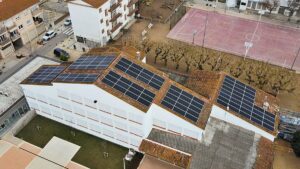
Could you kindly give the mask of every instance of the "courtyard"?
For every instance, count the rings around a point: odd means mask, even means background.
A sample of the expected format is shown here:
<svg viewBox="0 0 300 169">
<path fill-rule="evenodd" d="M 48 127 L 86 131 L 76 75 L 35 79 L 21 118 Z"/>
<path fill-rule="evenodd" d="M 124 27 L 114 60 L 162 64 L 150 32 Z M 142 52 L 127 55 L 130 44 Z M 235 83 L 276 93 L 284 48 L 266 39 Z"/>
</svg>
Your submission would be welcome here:
<svg viewBox="0 0 300 169">
<path fill-rule="evenodd" d="M 73 161 L 92 169 L 116 169 L 123 168 L 123 159 L 128 151 L 128 149 L 99 138 L 80 131 L 57 122 L 48 119 L 41 116 L 36 116 L 32 121 L 21 130 L 16 136 L 30 143 L 42 148 L 49 142 L 53 136 L 60 138 L 80 146 L 79 150 L 72 160 Z M 137 154 L 134 159 L 130 163 L 126 163 L 126 169 L 135 169 L 144 155 Z"/>
</svg>

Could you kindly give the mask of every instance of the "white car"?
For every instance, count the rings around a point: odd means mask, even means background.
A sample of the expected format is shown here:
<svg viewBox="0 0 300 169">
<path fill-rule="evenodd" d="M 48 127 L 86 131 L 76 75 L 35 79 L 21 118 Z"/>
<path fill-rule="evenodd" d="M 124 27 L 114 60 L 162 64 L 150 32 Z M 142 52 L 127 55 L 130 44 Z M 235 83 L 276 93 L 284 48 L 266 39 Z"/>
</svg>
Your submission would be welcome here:
<svg viewBox="0 0 300 169">
<path fill-rule="evenodd" d="M 53 31 L 50 31 L 46 32 L 47 33 L 43 36 L 43 40 L 46 41 L 50 40 L 51 39 L 56 36 L 57 33 Z"/>
<path fill-rule="evenodd" d="M 70 26 L 72 24 L 71 19 L 66 19 L 64 23 L 65 26 Z"/>
</svg>

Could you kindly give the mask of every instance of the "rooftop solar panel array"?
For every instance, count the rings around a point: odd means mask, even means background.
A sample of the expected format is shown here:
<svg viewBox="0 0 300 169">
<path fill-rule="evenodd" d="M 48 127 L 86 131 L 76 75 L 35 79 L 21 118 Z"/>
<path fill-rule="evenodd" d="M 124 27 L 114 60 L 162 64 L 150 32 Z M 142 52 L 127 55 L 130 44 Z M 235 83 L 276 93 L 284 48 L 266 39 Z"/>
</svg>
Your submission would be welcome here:
<svg viewBox="0 0 300 169">
<path fill-rule="evenodd" d="M 72 64 L 69 67 L 69 69 L 79 70 L 96 69 L 106 69 L 111 63 L 115 58 L 115 56 L 83 56 L 78 59 Z"/>
<path fill-rule="evenodd" d="M 64 82 L 83 82 L 87 83 L 96 81 L 97 77 L 98 79 L 99 74 L 86 74 L 70 73 L 63 73 L 59 75 L 58 75 L 56 79 L 57 81 Z"/>
<path fill-rule="evenodd" d="M 179 114 L 195 122 L 197 122 L 199 115 L 203 107 L 204 103 L 204 102 L 194 96 L 179 88 L 172 85 L 171 86 L 163 99 L 161 103 L 163 105 Z"/>
<path fill-rule="evenodd" d="M 155 94 L 144 88 L 134 83 L 118 74 L 112 71 L 110 71 L 104 78 L 102 81 L 102 82 L 115 89 L 121 92 L 125 95 L 133 99 L 146 106 L 150 106 L 155 96 Z"/>
<path fill-rule="evenodd" d="M 119 62 L 117 63 L 115 67 L 120 70 L 131 76 L 140 81 L 149 85 L 154 88 L 158 90 L 160 89 L 165 80 L 159 76 L 144 68 L 124 58 L 121 58 Z"/>
<path fill-rule="evenodd" d="M 245 117 L 269 130 L 274 131 L 275 115 L 255 105 L 254 106 L 255 100 L 256 90 L 232 78 L 228 76 L 226 76 L 222 85 L 221 90 L 217 99 L 217 102 L 225 107 L 229 106 L 228 107 L 235 112 L 236 112 Z"/>
<path fill-rule="evenodd" d="M 25 80 L 29 83 L 50 83 L 58 74 L 62 72 L 65 68 L 64 66 L 44 66 L 42 67 L 36 71 Z"/>
</svg>

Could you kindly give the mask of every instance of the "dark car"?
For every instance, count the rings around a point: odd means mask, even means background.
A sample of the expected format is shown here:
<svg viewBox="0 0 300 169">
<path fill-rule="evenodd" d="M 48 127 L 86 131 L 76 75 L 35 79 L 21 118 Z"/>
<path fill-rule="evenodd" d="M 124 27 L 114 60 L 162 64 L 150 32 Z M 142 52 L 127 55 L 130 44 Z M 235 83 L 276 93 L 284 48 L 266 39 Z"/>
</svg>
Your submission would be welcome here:
<svg viewBox="0 0 300 169">
<path fill-rule="evenodd" d="M 56 50 L 55 48 L 53 52 L 56 57 L 62 57 L 63 56 L 68 58 L 69 57 L 69 53 L 62 49 L 58 48 L 56 48 Z"/>
</svg>

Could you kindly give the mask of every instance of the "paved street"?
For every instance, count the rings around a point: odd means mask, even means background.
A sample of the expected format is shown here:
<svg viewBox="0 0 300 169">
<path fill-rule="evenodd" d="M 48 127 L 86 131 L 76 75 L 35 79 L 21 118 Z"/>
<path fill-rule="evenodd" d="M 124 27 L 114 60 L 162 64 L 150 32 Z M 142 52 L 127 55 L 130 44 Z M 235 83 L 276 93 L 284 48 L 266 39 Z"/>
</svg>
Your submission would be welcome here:
<svg viewBox="0 0 300 169">
<path fill-rule="evenodd" d="M 64 41 L 69 35 L 68 35 L 64 33 L 60 33 L 56 35 L 57 36 L 47 42 L 45 45 L 37 49 L 37 50 L 32 53 L 32 55 L 38 55 L 47 56 L 48 53 L 56 47 L 59 43 Z"/>
</svg>

